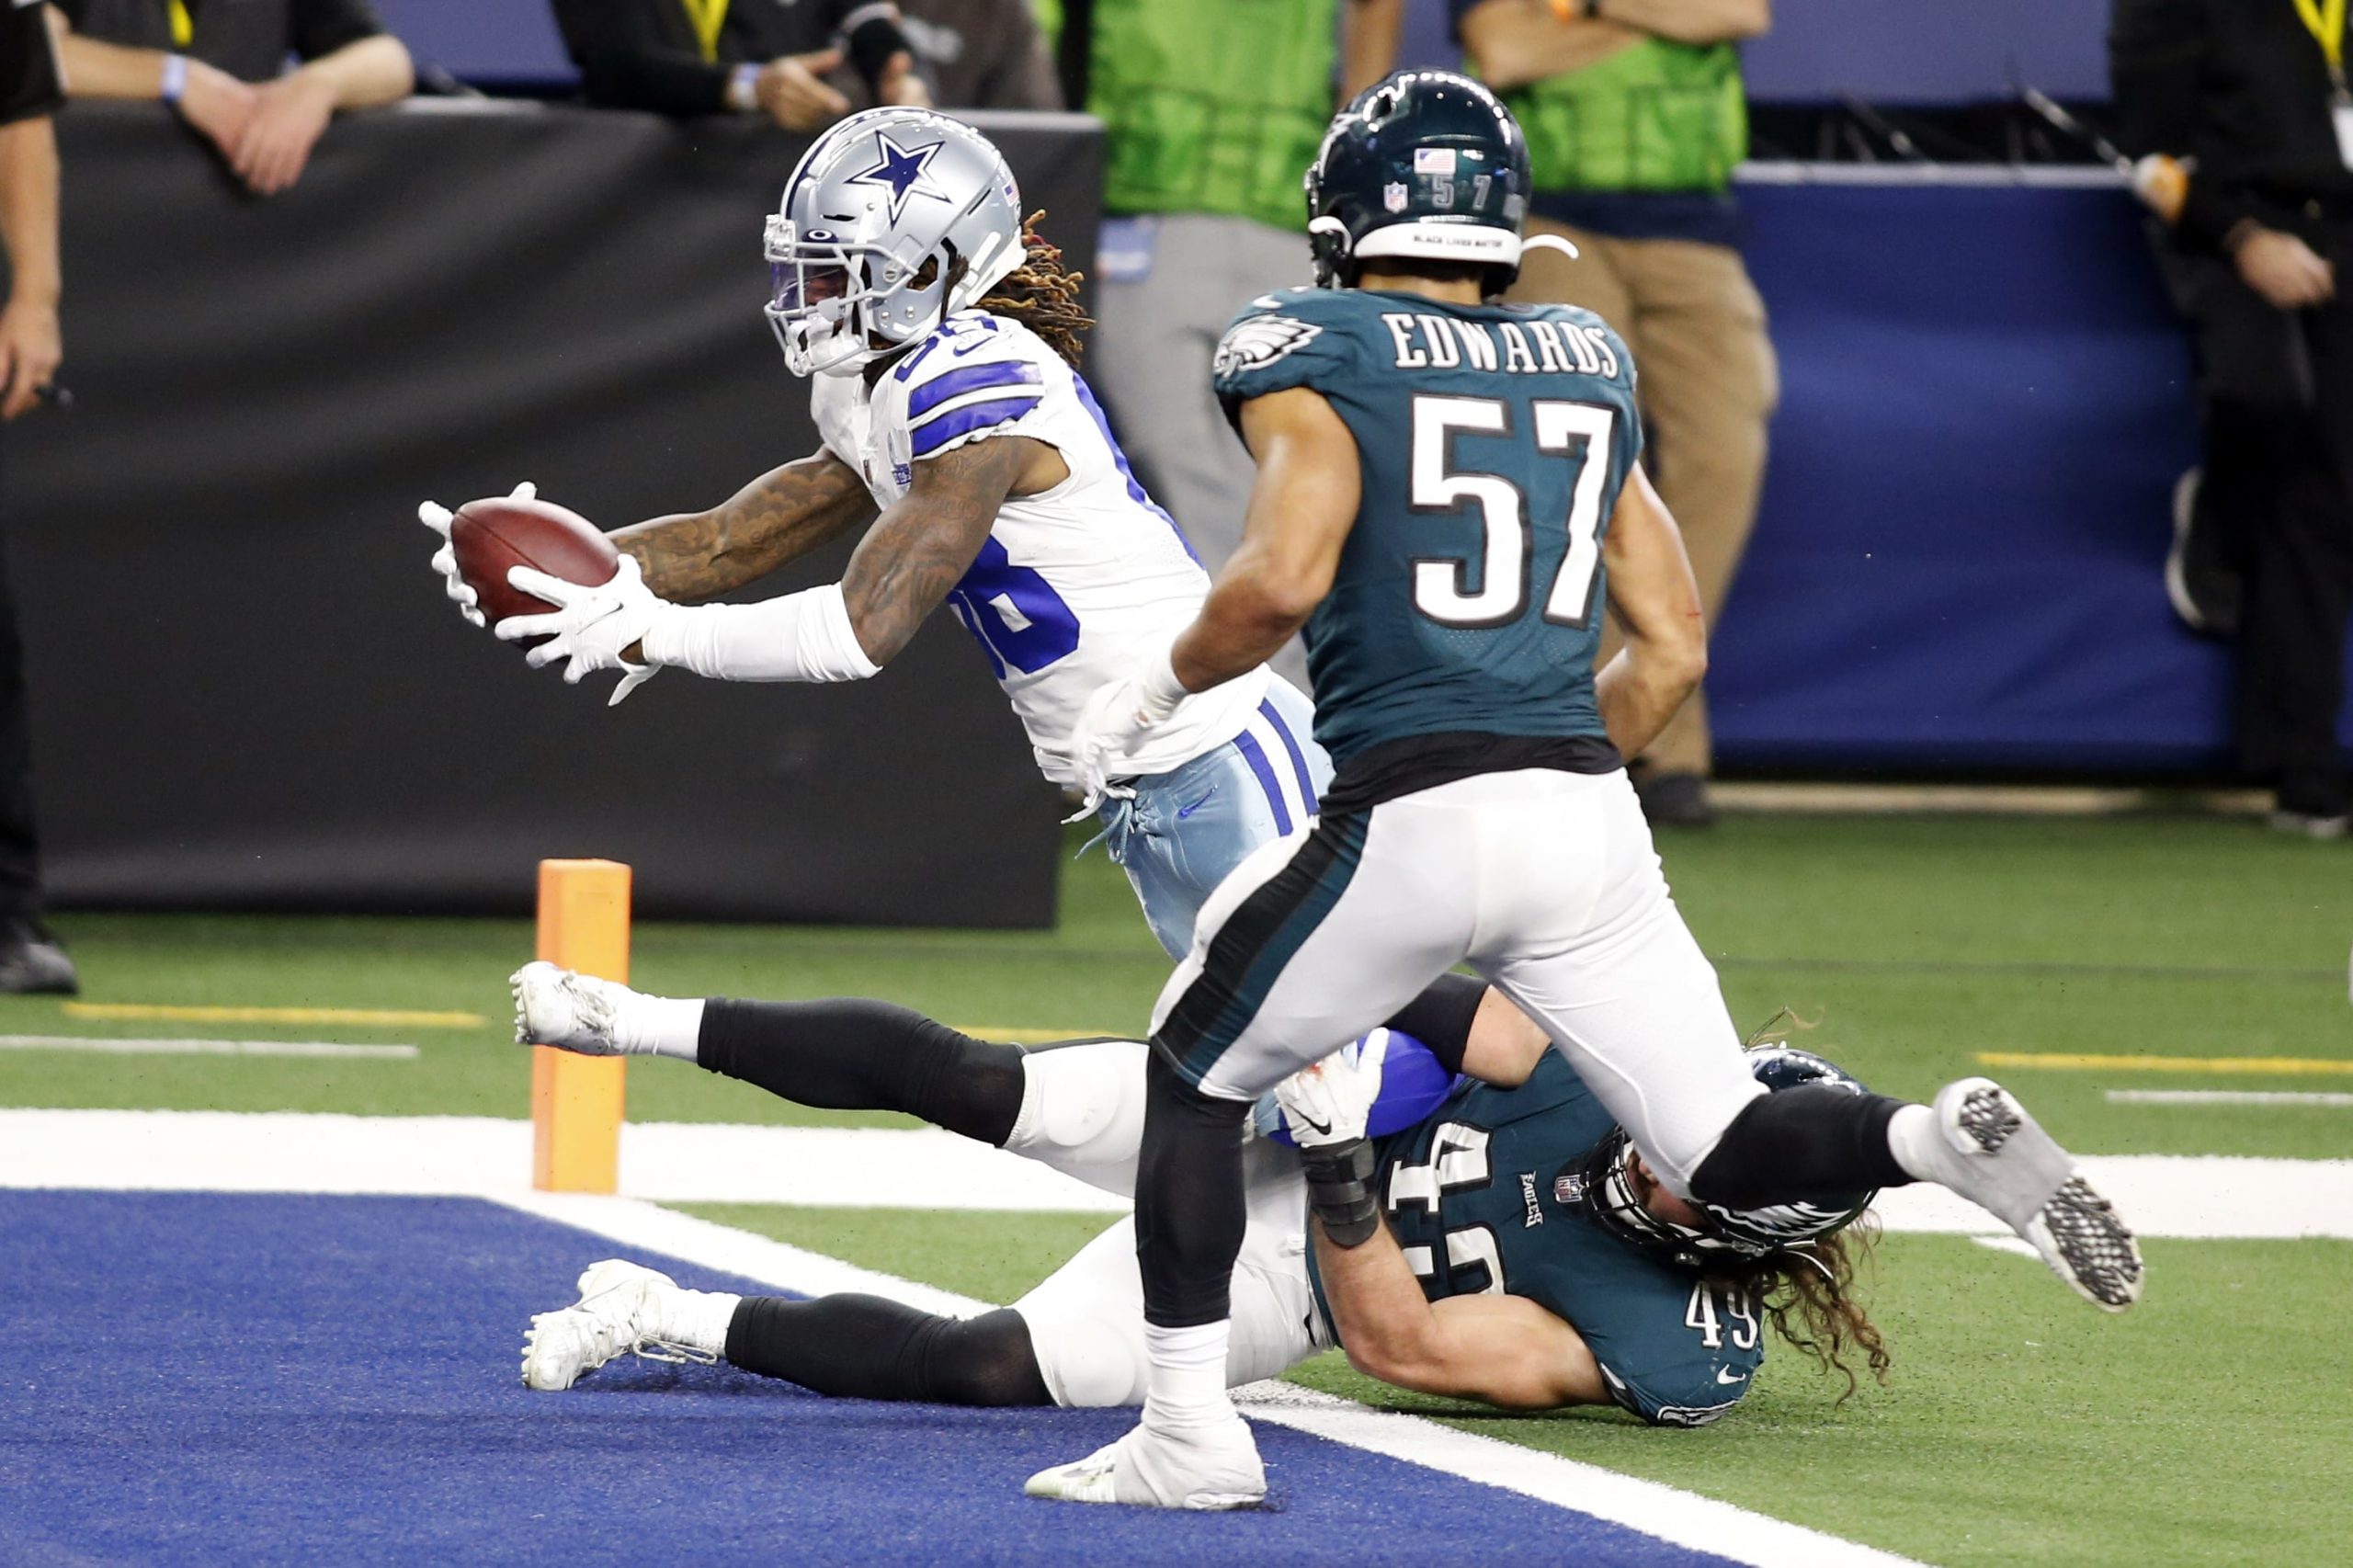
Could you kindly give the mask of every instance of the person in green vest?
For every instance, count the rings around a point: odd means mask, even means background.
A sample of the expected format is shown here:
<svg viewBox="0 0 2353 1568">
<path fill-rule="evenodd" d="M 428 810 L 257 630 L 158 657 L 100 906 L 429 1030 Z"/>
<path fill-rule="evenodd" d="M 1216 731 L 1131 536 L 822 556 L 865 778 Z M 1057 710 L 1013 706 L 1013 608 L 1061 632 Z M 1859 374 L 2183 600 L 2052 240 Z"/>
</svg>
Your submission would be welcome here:
<svg viewBox="0 0 2353 1568">
<path fill-rule="evenodd" d="M 1334 109 L 1391 70 L 1402 20 L 1403 0 L 1092 0 L 1085 105 L 1106 123 L 1108 145 L 1105 228 L 1097 258 L 1101 330 L 1087 369 L 1151 494 L 1173 514 L 1212 574 L 1238 544 L 1254 472 L 1249 455 L 1229 429 L 1211 387 L 1210 358 L 1238 305 L 1254 295 L 1310 281 L 1303 183 Z M 1295 641 L 1274 667 L 1304 687 L 1304 657 Z M 1064 0 L 1063 25 L 1077 27 L 1082 5 Z"/>
<path fill-rule="evenodd" d="M 1526 232 L 1564 237 L 1579 247 L 1579 259 L 1540 249 L 1529 253 L 1511 299 L 1575 304 L 1597 312 L 1623 336 L 1643 369 L 1641 402 L 1655 483 L 1679 523 L 1709 619 L 1720 612 L 1755 520 L 1779 379 L 1762 303 L 1737 251 L 1741 221 L 1730 191 L 1731 173 L 1746 153 L 1747 125 L 1737 44 L 1769 27 L 1769 0 L 1449 0 L 1468 61 L 1518 116 L 1529 145 L 1536 189 Z M 1638 788 L 1654 825 L 1703 826 L 1713 819 L 1706 784 L 1713 760 L 1704 695 L 1697 691 L 1638 761 Z"/>
</svg>

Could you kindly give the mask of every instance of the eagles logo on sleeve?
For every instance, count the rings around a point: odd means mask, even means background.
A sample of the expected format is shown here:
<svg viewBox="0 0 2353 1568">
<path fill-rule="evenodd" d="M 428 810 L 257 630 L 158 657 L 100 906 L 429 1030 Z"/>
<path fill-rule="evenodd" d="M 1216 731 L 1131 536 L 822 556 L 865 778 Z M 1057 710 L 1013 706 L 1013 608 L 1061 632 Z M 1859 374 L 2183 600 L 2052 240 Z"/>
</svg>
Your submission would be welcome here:
<svg viewBox="0 0 2353 1568">
<path fill-rule="evenodd" d="M 1213 376 L 1221 380 L 1275 363 L 1314 339 L 1324 330 L 1318 325 L 1279 314 L 1253 316 L 1231 328 L 1217 348 L 1212 369 Z"/>
</svg>

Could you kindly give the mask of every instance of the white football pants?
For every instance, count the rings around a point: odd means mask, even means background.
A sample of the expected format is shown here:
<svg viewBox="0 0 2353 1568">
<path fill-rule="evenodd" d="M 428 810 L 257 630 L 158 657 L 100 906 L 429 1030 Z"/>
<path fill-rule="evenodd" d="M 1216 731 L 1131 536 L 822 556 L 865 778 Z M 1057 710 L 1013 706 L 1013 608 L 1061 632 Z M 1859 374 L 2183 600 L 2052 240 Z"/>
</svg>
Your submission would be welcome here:
<svg viewBox="0 0 2353 1568">
<path fill-rule="evenodd" d="M 1089 1407 L 1142 1404 L 1150 1370 L 1133 1220 L 1126 1217 L 1112 1225 L 1013 1305 L 1027 1323 L 1045 1384 L 1059 1405 Z M 1314 1305 L 1307 1262 L 1305 1184 L 1294 1149 L 1256 1139 L 1245 1147 L 1247 1225 L 1234 1273 L 1227 1381 L 1230 1387 L 1272 1377 L 1330 1346 L 1330 1336 Z M 1007 1148 L 1118 1196 L 1132 1198 L 1143 1120 L 1145 1044 L 1109 1040 L 1032 1053 L 1026 1059 L 1024 1107 Z"/>
<path fill-rule="evenodd" d="M 1677 912 L 1634 793 L 1622 770 L 1597 776 L 1531 768 L 1465 778 L 1381 803 L 1369 812 L 1320 818 L 1313 831 L 1264 846 L 1238 867 L 1201 909 L 1192 952 L 1165 986 L 1154 1017 L 1154 1039 L 1187 1078 L 1214 1096 L 1247 1100 L 1386 1019 L 1438 975 L 1464 960 L 1538 1020 L 1668 1187 L 1680 1195 L 1735 1115 L 1765 1089 L 1750 1074 L 1713 971 Z"/>
</svg>

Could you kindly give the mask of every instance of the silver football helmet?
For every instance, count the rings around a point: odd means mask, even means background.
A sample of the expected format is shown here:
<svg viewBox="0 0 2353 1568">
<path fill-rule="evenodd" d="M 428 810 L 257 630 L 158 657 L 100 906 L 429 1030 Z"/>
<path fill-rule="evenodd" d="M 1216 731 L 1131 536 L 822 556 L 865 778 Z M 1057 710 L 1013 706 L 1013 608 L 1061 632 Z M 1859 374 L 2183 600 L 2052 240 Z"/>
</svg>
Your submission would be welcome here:
<svg viewBox="0 0 2353 1568">
<path fill-rule="evenodd" d="M 1018 188 L 999 151 L 976 130 L 939 113 L 883 107 L 845 119 L 818 139 L 793 172 L 779 211 L 766 221 L 765 248 L 773 278 L 767 313 L 795 376 L 853 373 L 884 352 L 930 333 L 948 313 L 968 307 L 1022 263 L 1021 212 Z"/>
</svg>

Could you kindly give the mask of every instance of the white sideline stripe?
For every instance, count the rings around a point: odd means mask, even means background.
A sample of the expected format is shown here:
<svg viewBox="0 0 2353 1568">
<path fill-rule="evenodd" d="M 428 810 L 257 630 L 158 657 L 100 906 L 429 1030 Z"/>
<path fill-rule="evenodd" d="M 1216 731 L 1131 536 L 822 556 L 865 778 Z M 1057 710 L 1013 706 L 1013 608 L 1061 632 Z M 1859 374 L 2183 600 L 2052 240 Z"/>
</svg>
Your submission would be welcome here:
<svg viewBox="0 0 2353 1568">
<path fill-rule="evenodd" d="M 374 1118 L 321 1114 L 0 1109 L 0 1187 L 472 1195 L 523 1186 L 530 1169 L 530 1123 L 483 1118 Z M 633 1122 L 623 1127 L 620 1175 L 626 1195 L 653 1201 L 756 1202 L 823 1207 L 1125 1213 L 1129 1203 L 1046 1167 L 944 1131 Z M 2103 1156 L 2083 1160 L 2084 1173 L 2144 1238 L 2353 1238 L 2353 1162 L 2205 1156 Z M 1917 1185 L 1883 1192 L 1876 1210 L 1887 1231 L 1977 1235 L 2006 1233 L 1998 1221 L 1938 1187 Z"/>
<path fill-rule="evenodd" d="M 1457 1430 L 1422 1417 L 1380 1411 L 1289 1383 L 1268 1381 L 1235 1392 L 1250 1416 L 1615 1523 L 1687 1549 L 1712 1552 L 1756 1568 L 1915 1568 L 1913 1561 L 1676 1489 L 1506 1442 Z M 517 1210 L 606 1236 L 617 1242 L 809 1295 L 847 1290 L 894 1298 L 925 1311 L 964 1316 L 991 1309 L 989 1304 L 628 1199 L 510 1193 L 483 1195 Z"/>
<path fill-rule="evenodd" d="M 323 1042 L 188 1039 L 97 1039 L 85 1036 L 0 1035 L 0 1049 L 132 1055 L 205 1055 L 377 1060 L 415 1060 L 421 1053 L 415 1044 L 351 1044 Z"/>
<path fill-rule="evenodd" d="M 2103 1094 L 2109 1103 L 2175 1106 L 2263 1106 L 2353 1108 L 2353 1093 L 2325 1092 L 2161 1090 L 2105 1090 Z"/>
</svg>

